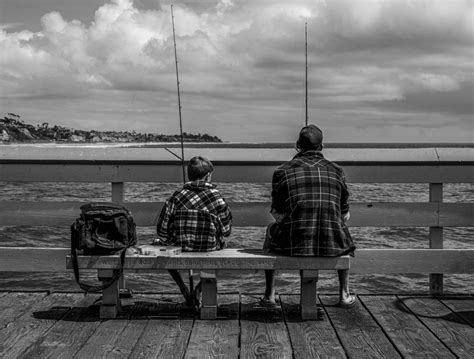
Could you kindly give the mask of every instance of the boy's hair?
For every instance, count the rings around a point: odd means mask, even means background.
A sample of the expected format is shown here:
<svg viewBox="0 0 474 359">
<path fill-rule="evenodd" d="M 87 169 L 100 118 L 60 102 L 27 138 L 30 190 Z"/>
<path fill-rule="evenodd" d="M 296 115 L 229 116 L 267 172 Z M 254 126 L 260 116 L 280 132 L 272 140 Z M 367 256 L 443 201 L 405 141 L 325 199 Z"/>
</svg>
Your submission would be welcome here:
<svg viewBox="0 0 474 359">
<path fill-rule="evenodd" d="M 189 160 L 188 167 L 187 165 L 188 179 L 191 181 L 193 181 L 201 179 L 209 173 L 213 172 L 213 164 L 206 158 L 199 156 L 195 156 Z"/>
</svg>

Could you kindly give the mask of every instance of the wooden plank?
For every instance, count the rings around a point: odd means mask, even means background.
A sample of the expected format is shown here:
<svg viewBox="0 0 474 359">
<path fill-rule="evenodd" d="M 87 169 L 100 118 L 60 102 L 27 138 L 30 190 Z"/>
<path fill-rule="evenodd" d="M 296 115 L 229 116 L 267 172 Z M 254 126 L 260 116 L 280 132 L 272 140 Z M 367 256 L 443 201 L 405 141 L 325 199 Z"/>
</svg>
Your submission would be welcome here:
<svg viewBox="0 0 474 359">
<path fill-rule="evenodd" d="M 239 295 L 235 294 L 219 295 L 218 300 L 217 320 L 196 320 L 194 324 L 186 351 L 185 358 L 214 358 L 218 357 L 227 358 L 238 358 L 239 354 L 239 341 L 240 331 L 238 319 L 239 307 Z"/>
<path fill-rule="evenodd" d="M 345 267 L 349 259 L 352 273 L 424 273 L 434 272 L 453 273 L 474 273 L 474 249 L 357 249 L 355 257 L 351 259 L 342 257 L 332 258 L 298 257 L 289 257 L 270 255 L 262 255 L 260 250 L 232 249 L 228 248 L 222 251 L 205 253 L 184 253 L 180 254 L 187 260 L 182 261 L 172 257 L 167 258 L 140 256 L 126 258 L 125 266 L 129 269 L 145 270 L 174 269 L 266 269 L 295 270 L 302 268 L 306 269 L 337 268 Z M 70 250 L 65 248 L 0 247 L 0 270 L 5 272 L 14 271 L 34 272 L 42 271 L 71 272 L 70 258 L 66 259 L 67 269 L 65 265 L 65 259 Z M 113 256 L 92 258 L 80 256 L 80 268 L 92 268 L 96 267 L 113 268 L 119 268 L 119 257 Z M 248 255 L 249 260 L 244 263 L 236 257 Z"/>
<path fill-rule="evenodd" d="M 449 161 L 453 161 L 466 162 L 473 161 L 473 149 L 468 147 L 456 148 L 451 148 L 437 147 L 436 152 L 441 162 Z M 474 173 L 471 172 L 472 179 L 474 180 Z"/>
<path fill-rule="evenodd" d="M 383 203 L 359 203 L 353 202 L 351 206 L 351 227 L 380 226 L 398 226 L 405 227 L 428 226 L 437 226 L 441 219 L 444 226 L 474 226 L 471 214 L 474 209 L 474 203 L 453 203 L 441 206 L 436 203 L 409 203 L 405 202 Z M 81 214 L 79 209 L 83 202 L 56 202 L 0 201 L 0 224 L 5 225 L 23 225 L 26 221 L 29 225 L 68 226 Z M 273 220 L 269 212 L 270 202 L 229 202 L 232 212 L 235 226 L 265 226 Z M 131 211 L 138 226 L 155 226 L 157 214 L 162 210 L 163 202 L 127 202 L 123 204 Z"/>
<path fill-rule="evenodd" d="M 319 278 L 319 271 L 314 271 L 300 270 L 300 299 L 301 315 L 302 319 L 318 319 L 317 302 L 317 285 Z"/>
<path fill-rule="evenodd" d="M 438 225 L 429 227 L 429 247 L 432 249 L 439 249 L 443 248 L 443 228 Z M 431 295 L 442 295 L 443 291 L 443 273 L 430 273 L 430 291 Z M 443 183 L 429 183 L 429 202 L 440 204 L 443 200 Z"/>
<path fill-rule="evenodd" d="M 111 190 L 112 194 L 112 202 L 120 204 L 122 204 L 124 200 L 124 183 L 122 182 L 112 182 L 111 186 L 112 186 Z"/>
<path fill-rule="evenodd" d="M 395 202 L 391 203 L 350 203 L 351 213 L 351 218 L 348 223 L 350 227 L 390 226 L 405 227 L 421 227 L 437 225 L 438 221 L 438 205 L 433 203 L 422 203 Z M 472 222 L 472 218 L 467 223 Z"/>
<path fill-rule="evenodd" d="M 141 318 L 144 323 L 145 327 L 140 338 L 128 358 L 183 358 L 185 353 L 188 340 L 192 329 L 194 313 L 192 309 L 183 306 L 182 297 L 178 296 L 148 295 L 141 295 L 135 298 L 135 309 L 132 314 L 132 320 L 137 320 Z M 150 318 L 147 320 L 142 319 Z"/>
<path fill-rule="evenodd" d="M 474 218 L 472 214 L 474 213 L 474 203 L 448 203 L 444 202 L 439 204 L 439 227 L 470 227 L 474 226 Z"/>
<path fill-rule="evenodd" d="M 457 357 L 469 359 L 474 357 L 474 328 L 469 325 L 461 318 L 438 300 L 433 298 L 402 297 L 398 296 L 399 300 L 429 328 Z"/>
<path fill-rule="evenodd" d="M 216 319 L 217 315 L 217 271 L 200 271 L 201 289 L 201 298 L 200 319 Z"/>
<path fill-rule="evenodd" d="M 137 269 L 141 268 L 166 269 L 266 269 L 292 270 L 303 269 L 315 270 L 319 269 L 323 270 L 333 268 L 340 269 L 343 264 L 344 257 L 327 258 L 305 257 L 290 257 L 261 254 L 261 250 L 226 249 L 218 252 L 210 252 L 205 254 L 191 253 L 183 253 L 179 256 L 161 257 L 149 257 L 139 256 L 126 258 L 125 268 Z M 443 273 L 473 273 L 474 250 L 465 249 L 362 249 L 357 251 L 357 255 L 351 259 L 351 272 L 356 273 L 427 273 L 432 272 Z M 98 256 L 94 258 L 79 256 L 79 264 L 81 268 L 119 268 L 119 258 L 114 256 L 102 257 Z"/>
<path fill-rule="evenodd" d="M 192 268 L 197 270 L 230 269 L 287 269 L 291 270 L 308 269 L 326 269 L 330 270 L 335 269 L 345 269 L 349 268 L 350 262 L 349 256 L 333 257 L 292 257 L 265 253 L 260 249 L 235 249 L 227 248 L 219 251 L 209 252 L 183 252 L 178 255 L 164 256 L 148 256 L 136 254 L 131 254 L 127 255 L 124 265 L 125 269 L 188 269 Z M 120 264 L 120 258 L 117 254 L 113 256 L 78 256 L 78 263 L 80 268 L 86 268 L 116 269 Z M 69 255 L 67 258 L 67 267 L 72 268 Z"/>
<path fill-rule="evenodd" d="M 100 319 L 112 319 L 117 316 L 118 312 L 121 308 L 121 302 L 119 296 L 119 280 L 117 280 L 108 287 L 102 290 L 102 301 L 100 309 Z M 104 283 L 109 281 L 113 278 L 115 270 L 105 269 L 98 269 L 98 278 Z"/>
<path fill-rule="evenodd" d="M 443 273 L 439 272 L 435 273 L 429 273 L 429 282 L 430 294 L 434 296 L 439 296 L 443 294 Z M 443 249 L 443 227 L 429 227 L 429 245 L 430 249 Z"/>
<path fill-rule="evenodd" d="M 51 272 L 64 272 L 68 271 L 72 273 L 71 270 L 65 270 L 65 257 L 70 254 L 70 248 L 44 248 L 22 247 L 0 247 L 0 271 L 7 272 L 15 271 L 26 272 L 36 272 L 40 271 Z"/>
<path fill-rule="evenodd" d="M 328 317 L 334 328 L 349 358 L 400 358 L 399 354 L 377 323 L 361 304 L 359 295 L 359 301 L 352 307 L 347 309 L 338 307 L 334 304 L 338 302 L 338 296 L 320 296 L 320 300 Z"/>
<path fill-rule="evenodd" d="M 392 342 L 403 356 L 416 356 L 423 352 L 424 357 L 435 358 L 453 358 L 455 357 L 433 333 L 425 327 L 409 309 L 400 301 L 394 296 L 365 296 L 360 298 L 364 304 L 378 322 Z"/>
<path fill-rule="evenodd" d="M 120 341 L 125 339 L 122 333 L 126 332 L 126 328 L 129 323 L 127 319 L 116 319 L 114 320 L 103 321 L 75 355 L 75 358 L 82 358 L 86 359 L 111 356 L 120 356 L 120 353 L 115 351 L 115 345 L 119 343 Z"/>
<path fill-rule="evenodd" d="M 192 326 L 192 320 L 176 320 L 154 319 L 153 320 L 143 321 L 146 326 L 140 338 L 130 354 L 129 358 L 183 358 L 189 336 Z"/>
<path fill-rule="evenodd" d="M 138 144 L 128 143 L 88 144 L 80 145 L 63 143 L 65 144 L 10 144 L 1 148 L 0 160 L 66 160 L 70 159 L 88 161 L 112 160 L 119 161 L 158 161 L 177 162 L 176 158 L 163 148 L 179 148 L 179 143 L 151 144 Z M 423 145 L 406 143 L 402 149 L 399 144 L 373 144 L 367 148 L 362 148 L 361 144 L 329 143 L 325 145 L 324 156 L 334 161 L 344 161 L 359 162 L 363 161 L 382 162 L 406 161 L 411 162 L 472 162 L 474 158 L 474 150 L 471 144 L 438 145 L 428 144 Z M 193 155 L 197 153 L 210 159 L 214 162 L 229 161 L 265 161 L 284 162 L 296 154 L 294 143 L 185 143 L 185 160 L 189 160 Z"/>
<path fill-rule="evenodd" d="M 150 144 L 124 144 L 110 143 L 106 145 L 94 145 L 56 144 L 52 145 L 44 144 L 37 146 L 33 144 L 19 145 L 11 144 L 2 147 L 1 159 L 46 160 L 66 160 L 71 159 L 89 161 L 113 160 L 120 161 L 160 161 L 177 162 L 175 157 L 163 148 L 176 148 L 180 146 L 175 143 L 155 144 L 151 147 L 146 147 Z M 428 145 L 416 148 L 411 144 L 406 144 L 405 148 L 390 146 L 376 146 L 377 150 L 369 148 L 354 147 L 354 144 L 331 144 L 327 144 L 324 153 L 325 157 L 335 161 L 385 161 L 438 162 L 440 157 L 450 161 L 473 161 L 473 148 L 445 147 L 441 148 Z M 283 162 L 293 157 L 296 153 L 294 143 L 281 144 L 265 143 L 185 143 L 185 160 L 189 160 L 196 152 L 210 159 L 214 162 L 227 161 L 266 161 Z M 443 155 L 438 157 L 438 151 L 442 151 Z M 358 148 L 355 152 L 353 148 Z"/>
<path fill-rule="evenodd" d="M 88 183 L 93 182 L 179 182 L 182 176 L 180 165 L 161 165 L 157 171 L 156 164 L 150 163 L 150 165 L 137 165 L 93 164 L 89 163 L 79 164 L 68 164 L 67 162 L 58 164 L 40 164 L 36 163 L 20 164 L 0 164 L 0 180 L 5 181 L 52 182 L 84 182 Z"/>
<path fill-rule="evenodd" d="M 135 346 L 146 328 L 146 321 L 140 320 L 136 320 L 132 321 L 128 321 L 126 326 L 122 332 L 118 336 L 116 340 L 113 345 L 113 349 L 108 352 L 106 356 L 108 358 L 129 358 Z"/>
<path fill-rule="evenodd" d="M 42 335 L 29 347 L 21 354 L 20 358 L 43 358 L 66 359 L 72 358 L 74 355 L 84 344 L 95 331 L 100 323 L 99 316 L 99 306 L 94 304 L 100 297 L 99 295 L 89 294 L 73 304 L 72 309 L 62 318 L 51 327 L 51 329 Z"/>
<path fill-rule="evenodd" d="M 131 356 L 133 349 L 137 344 L 141 336 L 147 325 L 146 317 L 141 317 L 141 301 L 143 297 L 140 295 L 136 295 L 132 298 L 122 299 L 122 308 L 117 319 L 106 321 L 102 321 L 94 333 L 73 357 L 78 358 L 91 358 L 100 357 L 127 358 Z M 129 319 L 134 317 L 134 321 Z"/>
<path fill-rule="evenodd" d="M 348 183 L 427 183 L 431 182 L 454 183 L 470 183 L 472 177 L 468 172 L 474 170 L 474 166 L 470 165 L 450 166 L 445 166 L 441 165 L 437 166 L 422 165 L 416 166 L 388 165 L 374 165 L 360 166 L 347 164 L 343 166 Z"/>
<path fill-rule="evenodd" d="M 293 355 L 295 359 L 317 358 L 346 358 L 345 352 L 338 338 L 337 334 L 331 324 L 327 316 L 322 315 L 321 320 L 304 321 L 301 319 L 299 303 L 300 299 L 298 295 L 280 295 L 280 297 L 291 342 L 293 351 Z M 319 308 L 322 314 L 322 308 Z"/>
<path fill-rule="evenodd" d="M 80 294 L 52 294 L 47 296 L 42 300 L 37 302 L 24 313 L 14 321 L 0 331 L 0 357 L 5 357 L 16 358 L 54 325 L 59 320 L 68 312 L 75 301 L 79 300 L 83 296 Z"/>
<path fill-rule="evenodd" d="M 460 298 L 442 299 L 442 302 L 450 308 L 454 313 L 460 317 L 465 321 L 471 325 L 471 327 L 474 327 L 474 297 L 462 297 Z"/>
<path fill-rule="evenodd" d="M 291 342 L 287 331 L 282 312 L 281 307 L 275 310 L 263 308 L 258 303 L 258 296 L 243 295 L 241 298 L 241 339 L 240 358 L 258 358 L 262 357 L 283 358 L 292 358 Z"/>
<path fill-rule="evenodd" d="M 175 182 L 179 183 L 182 179 L 181 165 L 178 161 L 163 163 L 138 161 L 126 163 L 119 161 L 113 162 L 87 161 L 74 163 L 69 159 L 58 163 L 42 161 L 33 162 L 27 161 L 21 163 L 7 162 L 0 163 L 0 181 L 57 182 Z M 438 163 L 434 164 L 389 162 L 377 163 L 373 162 L 363 163 L 338 161 L 342 165 L 349 183 L 472 183 L 473 163 L 448 164 Z M 212 176 L 214 181 L 227 183 L 236 182 L 269 183 L 275 170 L 282 162 L 273 162 L 269 163 L 254 161 L 250 162 L 227 161 L 220 163 L 214 161 L 215 169 Z"/>
<path fill-rule="evenodd" d="M 474 249 L 461 249 L 457 250 L 449 249 L 358 249 L 354 258 L 351 258 L 351 273 L 363 274 L 370 273 L 428 273 L 432 272 L 437 273 L 474 273 L 474 268 L 472 264 L 474 261 Z"/>
<path fill-rule="evenodd" d="M 36 293 L 8 292 L 10 293 L 2 293 L 2 297 L 0 299 L 0 329 L 5 327 L 19 317 L 25 312 L 34 304 L 43 299 L 47 294 L 46 292 Z"/>
<path fill-rule="evenodd" d="M 404 202 L 384 203 L 355 203 L 351 204 L 351 227 L 380 226 L 398 226 L 405 227 L 428 226 L 440 225 L 445 226 L 463 226 L 470 227 L 474 225 L 471 213 L 474 211 L 474 203 L 408 203 Z M 5 225 L 22 225 L 26 222 L 30 225 L 69 226 L 79 214 L 79 208 L 85 202 L 54 202 L 0 201 L 0 224 Z M 269 212 L 270 202 L 229 202 L 233 214 L 235 226 L 264 226 L 273 220 Z M 156 221 L 156 217 L 163 206 L 162 202 L 128 202 L 123 204 L 131 210 L 138 226 L 153 226 Z"/>
</svg>

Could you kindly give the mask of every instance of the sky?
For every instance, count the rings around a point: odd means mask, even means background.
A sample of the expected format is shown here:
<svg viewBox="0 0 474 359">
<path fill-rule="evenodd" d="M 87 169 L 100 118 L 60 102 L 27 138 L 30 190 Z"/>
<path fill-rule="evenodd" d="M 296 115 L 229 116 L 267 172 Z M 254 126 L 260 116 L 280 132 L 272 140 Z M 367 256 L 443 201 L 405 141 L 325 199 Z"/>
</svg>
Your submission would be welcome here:
<svg viewBox="0 0 474 359">
<path fill-rule="evenodd" d="M 207 133 L 231 142 L 294 142 L 305 121 L 305 24 L 307 24 L 308 104 L 308 121 L 317 125 L 323 130 L 326 142 L 473 142 L 474 92 L 474 0 L 224 0 L 202 1 L 120 0 L 0 0 L 0 117 L 13 112 L 27 123 L 38 124 L 46 122 L 76 129 L 125 130 L 146 133 L 179 134 L 179 111 L 171 10 L 173 5 L 183 130 L 190 133 Z"/>
</svg>

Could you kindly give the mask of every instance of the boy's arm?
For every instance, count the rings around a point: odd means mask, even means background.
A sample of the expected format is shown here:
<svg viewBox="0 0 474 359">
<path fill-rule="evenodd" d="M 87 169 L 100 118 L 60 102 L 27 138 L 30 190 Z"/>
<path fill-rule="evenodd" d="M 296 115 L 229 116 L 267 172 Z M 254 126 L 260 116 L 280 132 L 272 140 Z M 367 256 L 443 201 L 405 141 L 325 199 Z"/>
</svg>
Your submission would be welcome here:
<svg viewBox="0 0 474 359">
<path fill-rule="evenodd" d="M 221 227 L 222 234 L 225 238 L 226 237 L 230 236 L 231 232 L 232 222 L 232 215 L 230 209 L 228 205 L 223 198 L 219 198 L 218 216 L 222 224 L 222 229 Z"/>
<path fill-rule="evenodd" d="M 161 244 L 166 245 L 172 244 L 172 239 L 169 234 L 171 229 L 170 226 L 172 226 L 171 220 L 171 216 L 174 210 L 174 206 L 170 200 L 165 202 L 157 222 L 156 228 L 157 232 L 157 239 L 152 243 L 159 246 Z"/>
</svg>

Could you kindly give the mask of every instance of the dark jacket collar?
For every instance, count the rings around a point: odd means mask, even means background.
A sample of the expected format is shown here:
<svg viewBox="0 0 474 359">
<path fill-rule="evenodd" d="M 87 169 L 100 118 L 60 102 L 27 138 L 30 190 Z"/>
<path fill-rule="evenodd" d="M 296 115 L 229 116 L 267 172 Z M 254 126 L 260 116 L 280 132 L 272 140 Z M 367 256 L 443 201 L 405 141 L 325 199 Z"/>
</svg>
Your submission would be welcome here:
<svg viewBox="0 0 474 359">
<path fill-rule="evenodd" d="M 308 150 L 306 151 L 302 151 L 298 153 L 294 156 L 294 159 L 301 158 L 314 157 L 314 156 L 319 158 L 324 159 L 324 157 L 321 151 L 315 150 Z"/>
<path fill-rule="evenodd" d="M 192 181 L 185 183 L 184 188 L 187 189 L 195 191 L 200 191 L 208 189 L 211 189 L 216 187 L 217 186 L 213 184 L 205 181 L 199 180 L 195 181 Z"/>
</svg>

